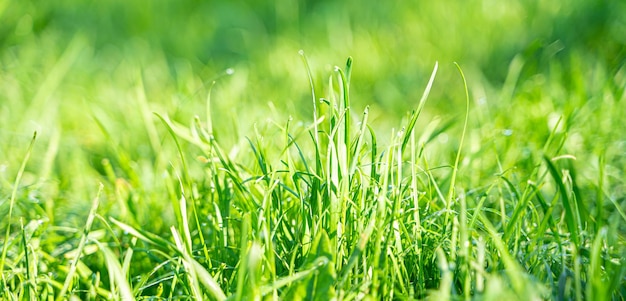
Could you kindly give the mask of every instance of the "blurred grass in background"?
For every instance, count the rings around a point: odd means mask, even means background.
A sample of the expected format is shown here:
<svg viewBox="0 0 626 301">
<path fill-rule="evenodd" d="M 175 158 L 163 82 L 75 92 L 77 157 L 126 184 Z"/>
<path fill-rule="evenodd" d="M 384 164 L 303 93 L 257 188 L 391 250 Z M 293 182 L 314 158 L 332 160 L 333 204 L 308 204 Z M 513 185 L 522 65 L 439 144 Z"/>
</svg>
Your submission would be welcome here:
<svg viewBox="0 0 626 301">
<path fill-rule="evenodd" d="M 0 40 L 5 50 L 23 60 L 29 45 L 35 44 L 42 53 L 29 59 L 34 71 L 55 60 L 73 39 L 82 39 L 85 47 L 79 63 L 73 65 L 70 75 L 79 74 L 91 83 L 102 77 L 127 82 L 135 76 L 124 70 L 140 67 L 155 87 L 170 86 L 178 92 L 192 94 L 227 68 L 234 68 L 243 79 L 233 81 L 251 88 L 229 91 L 233 99 L 224 99 L 220 103 L 266 106 L 267 102 L 286 103 L 302 111 L 307 111 L 306 79 L 297 52 L 301 48 L 308 53 L 317 72 L 325 75 L 324 65 L 341 63 L 349 54 L 356 60 L 354 98 L 361 104 L 377 103 L 387 113 L 404 114 L 421 92 L 418 88 L 437 60 L 448 70 L 454 60 L 471 70 L 470 78 L 485 78 L 486 84 L 502 86 L 512 58 L 519 54 L 526 62 L 524 73 L 528 76 L 546 71 L 550 61 L 559 60 L 569 67 L 587 69 L 600 62 L 613 72 L 623 64 L 626 25 L 623 17 L 626 5 L 620 1 L 594 1 L 572 0 L 549 3 L 530 1 L 475 1 L 401 2 L 323 1 L 298 2 L 278 1 L 149 1 L 64 1 L 45 3 L 26 1 L 5 4 Z M 444 72 L 435 91 L 458 105 L 460 92 L 453 88 L 459 81 L 453 72 Z M 570 66 L 573 53 L 582 58 L 581 66 Z M 162 95 L 151 102 L 161 102 L 172 95 Z M 442 101 L 435 106 L 446 108 Z M 276 88 L 285 86 L 299 89 Z"/>
</svg>

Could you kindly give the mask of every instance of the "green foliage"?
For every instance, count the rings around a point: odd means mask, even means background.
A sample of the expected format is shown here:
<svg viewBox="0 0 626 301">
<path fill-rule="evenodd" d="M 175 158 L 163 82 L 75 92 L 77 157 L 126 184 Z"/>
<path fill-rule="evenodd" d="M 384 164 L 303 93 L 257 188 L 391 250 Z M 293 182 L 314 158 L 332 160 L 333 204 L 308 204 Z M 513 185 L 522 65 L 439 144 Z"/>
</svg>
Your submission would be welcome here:
<svg viewBox="0 0 626 301">
<path fill-rule="evenodd" d="M 501 2 L 485 0 L 396 3 L 380 1 L 123 1 L 23 1 L 0 1 L 0 177 L 0 299 L 5 300 L 364 300 L 620 300 L 626 297 L 626 163 L 624 142 L 626 87 L 625 4 L 620 1 L 565 0 L 557 3 L 520 0 Z M 346 65 L 326 64 L 349 55 Z"/>
<path fill-rule="evenodd" d="M 336 292 L 334 286 L 336 282 L 336 270 L 333 263 L 335 262 L 333 249 L 331 247 L 329 238 L 327 233 L 322 230 L 315 239 L 312 245 L 311 251 L 307 256 L 307 258 L 303 265 L 304 269 L 312 269 L 316 268 L 316 271 L 291 286 L 289 290 L 285 292 L 283 298 L 290 300 L 333 300 L 336 296 Z"/>
</svg>

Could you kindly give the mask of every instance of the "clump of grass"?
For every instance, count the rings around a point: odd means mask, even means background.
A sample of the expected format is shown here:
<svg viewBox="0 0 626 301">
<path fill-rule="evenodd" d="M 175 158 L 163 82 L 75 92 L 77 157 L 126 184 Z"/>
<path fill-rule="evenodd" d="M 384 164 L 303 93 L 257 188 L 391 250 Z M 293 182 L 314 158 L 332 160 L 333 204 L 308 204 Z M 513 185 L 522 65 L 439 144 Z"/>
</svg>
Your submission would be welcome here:
<svg viewBox="0 0 626 301">
<path fill-rule="evenodd" d="M 381 145 L 369 120 L 369 107 L 356 113 L 350 98 L 352 59 L 329 75 L 323 97 L 302 52 L 311 87 L 313 115 L 310 121 L 295 125 L 291 118 L 258 128 L 233 149 L 239 153 L 225 151 L 218 138 L 220 129 L 213 124 L 211 98 L 207 99 L 207 116 L 194 118 L 189 126 L 157 113 L 156 123 L 147 126 L 154 154 L 163 151 L 172 157 L 156 157 L 155 167 L 162 190 L 147 192 L 137 174 L 129 173 L 130 183 L 117 174 L 134 170 L 124 148 L 116 146 L 114 152 L 119 169 L 114 171 L 111 161 L 103 160 L 104 184 L 96 195 L 83 228 L 49 226 L 34 218 L 18 228 L 13 206 L 26 206 L 19 194 L 21 178 L 32 149 L 32 143 L 12 187 L 2 246 L 0 295 L 8 300 L 35 299 L 184 299 L 243 300 L 280 299 L 290 300 L 417 299 L 451 300 L 462 299 L 503 299 L 536 300 L 540 299 L 607 300 L 624 297 L 624 239 L 621 224 L 626 218 L 619 200 L 606 191 L 606 163 L 604 155 L 598 160 L 599 174 L 592 190 L 581 186 L 575 156 L 565 151 L 571 115 L 554 123 L 541 148 L 530 151 L 528 170 L 503 169 L 504 152 L 515 149 L 493 143 L 487 148 L 471 149 L 477 142 L 472 119 L 478 119 L 465 84 L 466 110 L 457 142 L 442 149 L 436 143 L 455 123 L 419 122 L 439 68 L 436 64 L 423 94 L 400 128 L 391 132 L 389 145 Z M 149 197 L 167 203 L 172 214 L 145 212 Z M 433 152 L 449 152 L 450 161 L 433 163 Z M 146 218 L 167 218 L 159 223 L 167 230 L 154 229 Z M 114 203 L 120 211 L 102 211 L 102 204 Z M 148 124 L 149 108 L 144 103 L 141 107 L 144 123 Z M 476 179 L 472 173 L 481 173 L 485 178 Z M 107 125 L 97 120 L 105 134 Z M 174 144 L 168 152 L 165 141 Z M 165 130 L 160 138 L 158 128 Z M 485 176 L 487 170 L 497 171 Z"/>
<path fill-rule="evenodd" d="M 567 1 L 554 3 L 523 0 L 492 3 L 437 1 L 391 5 L 386 2 L 319 1 L 305 5 L 260 1 L 230 2 L 162 1 L 146 5 L 145 1 L 104 2 L 76 1 L 47 2 L 26 0 L 0 2 L 0 283 L 0 300 L 318 299 L 555 300 L 622 300 L 625 295 L 626 145 L 624 141 L 626 72 L 623 47 L 624 1 Z M 324 66 L 327 59 L 350 53 L 356 60 L 340 67 Z M 298 48 L 315 49 L 314 57 L 295 56 Z M 460 76 L 452 62 L 460 60 L 467 77 Z M 436 60 L 441 62 L 431 74 L 427 66 Z"/>
</svg>

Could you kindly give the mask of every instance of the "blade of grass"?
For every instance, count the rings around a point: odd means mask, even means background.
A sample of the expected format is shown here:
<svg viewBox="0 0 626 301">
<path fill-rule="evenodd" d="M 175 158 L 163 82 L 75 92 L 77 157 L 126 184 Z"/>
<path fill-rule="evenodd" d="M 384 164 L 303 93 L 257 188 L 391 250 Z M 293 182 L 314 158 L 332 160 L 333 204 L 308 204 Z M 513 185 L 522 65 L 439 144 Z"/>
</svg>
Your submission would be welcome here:
<svg viewBox="0 0 626 301">
<path fill-rule="evenodd" d="M 122 268 L 121 270 L 123 274 L 128 280 L 130 277 L 130 268 L 132 263 L 132 259 L 134 254 L 134 249 L 136 245 L 137 241 L 137 237 L 133 237 L 130 242 L 130 244 L 126 251 L 126 252 L 123 259 L 123 263 L 121 267 Z"/>
<path fill-rule="evenodd" d="M 184 240 L 173 225 L 170 229 L 177 249 L 182 256 L 183 267 L 185 272 L 184 273 L 187 279 L 187 284 L 191 291 L 191 296 L 196 300 L 200 300 L 204 299 L 203 295 L 198 282 L 198 278 L 194 267 L 191 261 L 192 260 L 188 253 Z"/>
<path fill-rule="evenodd" d="M 565 210 L 565 218 L 566 224 L 570 234 L 572 240 L 576 248 L 580 245 L 580 236 L 579 227 L 576 216 L 569 197 L 567 190 L 563 181 L 563 177 L 557 170 L 551 159 L 544 155 L 544 160 L 553 179 L 558 189 L 558 193 L 560 194 L 562 203 Z"/>
<path fill-rule="evenodd" d="M 402 143 L 401 149 L 404 150 L 410 138 L 417 120 L 421 113 L 424 107 L 426 101 L 430 93 L 438 68 L 438 62 L 436 62 L 430 77 L 427 85 L 420 100 L 419 100 L 417 109 L 412 113 L 409 123 L 404 133 L 404 137 Z"/>
<path fill-rule="evenodd" d="M 203 285 L 213 298 L 219 301 L 226 300 L 226 296 L 217 282 L 203 266 L 194 259 L 191 256 L 185 249 L 180 235 L 173 226 L 171 230 L 176 243 L 177 248 L 182 255 L 185 266 L 189 276 L 193 290 L 194 296 L 199 300 L 203 300 L 201 292 L 198 285 L 198 281 Z"/>
<path fill-rule="evenodd" d="M 352 160 L 350 163 L 349 174 L 354 174 L 355 170 L 360 159 L 360 152 L 362 148 L 363 144 L 364 137 L 366 132 L 369 112 L 369 107 L 366 107 L 363 114 L 359 131 L 357 134 L 355 143 L 353 145 L 353 150 L 351 156 Z"/>
<path fill-rule="evenodd" d="M 603 191 L 604 187 L 605 167 L 605 155 L 603 154 L 599 156 L 598 161 L 599 172 L 598 177 L 598 182 L 596 190 L 596 205 L 595 203 L 596 211 L 596 218 L 595 216 L 596 224 L 596 231 L 600 231 L 604 225 L 603 217 L 604 203 L 604 195 Z"/>
<path fill-rule="evenodd" d="M 122 267 L 119 262 L 117 256 L 106 246 L 100 243 L 96 242 L 102 251 L 104 255 L 108 273 L 113 280 L 119 291 L 119 296 L 116 297 L 120 300 L 136 300 L 132 292 L 131 286 L 128 281 Z M 115 295 L 114 291 L 110 292 Z"/>
<path fill-rule="evenodd" d="M 74 277 L 78 263 L 83 254 L 83 250 L 87 241 L 87 238 L 89 233 L 99 205 L 100 200 L 100 196 L 104 187 L 104 186 L 101 182 L 96 196 L 93 200 L 91 208 L 89 213 L 87 219 L 82 235 L 76 250 L 76 255 L 72 260 L 62 288 L 58 295 L 56 300 L 59 301 L 64 299 L 66 295 Z"/>
<path fill-rule="evenodd" d="M 9 243 L 10 233 L 14 207 L 17 199 L 17 192 L 23 176 L 27 163 L 28 162 L 37 136 L 37 132 L 34 132 L 32 139 L 28 147 L 25 155 L 17 174 L 14 182 L 10 200 L 9 201 L 9 212 L 6 218 L 7 226 L 5 233 L 3 246 L 2 253 L 0 260 L 0 272 L 3 282 L 3 286 L 6 286 L 6 281 L 4 271 L 5 263 L 8 250 L 10 244 Z"/>
<path fill-rule="evenodd" d="M 37 290 L 37 279 L 36 275 L 33 275 L 34 270 L 31 270 L 31 264 L 29 254 L 29 246 L 27 241 L 25 227 L 24 228 L 23 218 L 20 218 L 21 234 L 22 241 L 23 245 L 25 269 L 26 269 L 26 274 L 27 284 L 26 282 L 27 289 L 26 293 L 31 301 L 36 300 Z"/>
<path fill-rule="evenodd" d="M 506 269 L 505 271 L 509 277 L 514 290 L 520 297 L 528 294 L 525 288 L 524 281 L 518 276 L 523 275 L 522 269 L 516 261 L 511 255 L 496 229 L 486 217 L 482 213 L 478 212 L 477 214 L 479 219 L 483 224 L 489 235 Z"/>
<path fill-rule="evenodd" d="M 341 108 L 343 109 L 343 114 L 345 114 L 344 120 L 343 139 L 344 137 L 343 143 L 338 143 L 338 150 L 346 152 L 342 154 L 345 156 L 340 162 L 344 162 L 342 167 L 347 170 L 347 165 L 351 160 L 350 154 L 347 148 L 348 148 L 350 144 L 351 126 L 351 116 L 350 111 L 351 111 L 349 94 L 350 84 L 350 80 L 352 65 L 352 59 L 353 58 L 349 57 L 346 64 L 346 69 L 345 73 L 341 68 L 335 66 L 335 70 L 338 72 L 340 81 L 339 80 L 340 96 L 343 100 Z"/>
<path fill-rule="evenodd" d="M 241 232 L 240 251 L 241 249 L 240 256 L 238 266 L 237 279 L 236 294 L 233 300 L 241 301 L 245 294 L 245 289 L 246 269 L 248 257 L 243 250 L 247 250 L 249 247 L 249 234 L 251 231 L 251 226 L 250 213 L 245 213 L 242 218 L 242 227 Z"/>
<path fill-rule="evenodd" d="M 129 225 L 117 220 L 113 217 L 109 217 L 109 220 L 124 231 L 140 239 L 145 242 L 149 243 L 160 248 L 160 249 L 164 251 L 171 250 L 176 250 L 175 246 L 170 242 L 159 236 L 143 230 L 135 228 Z"/>
<path fill-rule="evenodd" d="M 444 223 L 445 225 L 449 225 L 450 211 L 455 193 L 455 188 L 457 175 L 460 159 L 467 130 L 469 117 L 469 104 L 470 106 L 469 92 L 466 79 L 464 74 L 459 64 L 458 65 L 455 61 L 455 65 L 457 68 L 463 81 L 466 101 L 466 108 L 464 122 L 461 137 L 458 148 L 452 172 L 448 194 L 446 200 L 446 215 Z"/>
<path fill-rule="evenodd" d="M 200 229 L 202 229 L 195 203 L 196 203 L 193 197 L 193 186 L 191 182 L 191 177 L 189 171 L 182 148 L 178 140 L 176 133 L 168 121 L 162 116 L 156 113 L 154 113 L 163 123 L 169 132 L 176 145 L 181 162 L 184 176 L 180 181 L 182 194 L 180 201 L 181 216 L 183 223 L 182 225 L 189 250 L 191 250 L 191 237 L 186 212 L 187 203 L 184 195 L 183 182 L 189 191 L 189 196 L 192 198 L 191 203 L 191 208 L 195 223 L 195 225 L 198 230 L 198 235 L 201 245 L 206 246 L 204 235 Z M 208 254 L 208 250 L 204 246 L 203 248 L 206 260 L 211 260 Z M 197 125 L 199 124 L 199 120 L 196 116 L 195 120 Z"/>
<path fill-rule="evenodd" d="M 309 65 L 308 60 L 303 50 L 300 50 L 299 53 L 302 59 L 307 75 L 311 92 L 313 111 L 314 131 L 313 136 L 315 145 L 318 145 L 319 141 L 318 125 L 316 121 L 318 120 L 318 116 L 317 99 L 315 91 L 315 87 L 311 70 Z M 319 153 L 316 153 L 316 160 L 319 160 Z"/>
<path fill-rule="evenodd" d="M 610 295 L 608 294 L 607 287 L 604 283 L 602 269 L 603 271 L 602 262 L 602 245 L 606 243 L 607 228 L 604 228 L 599 230 L 597 235 L 594 240 L 591 251 L 591 260 L 589 268 L 589 281 L 586 287 L 586 299 L 600 301 L 609 300 Z"/>
</svg>

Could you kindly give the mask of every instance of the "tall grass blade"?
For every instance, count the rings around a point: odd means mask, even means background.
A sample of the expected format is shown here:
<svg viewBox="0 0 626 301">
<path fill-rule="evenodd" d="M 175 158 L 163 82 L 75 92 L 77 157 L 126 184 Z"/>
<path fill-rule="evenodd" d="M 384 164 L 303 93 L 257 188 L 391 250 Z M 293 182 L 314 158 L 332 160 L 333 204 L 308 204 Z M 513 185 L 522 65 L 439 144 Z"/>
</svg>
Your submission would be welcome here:
<svg viewBox="0 0 626 301">
<path fill-rule="evenodd" d="M 67 292 L 73 281 L 77 266 L 83 254 L 83 250 L 86 244 L 88 236 L 92 226 L 100 201 L 100 196 L 105 185 L 100 184 L 96 197 L 93 199 L 91 208 L 88 215 L 82 235 L 76 250 L 75 256 L 72 260 L 62 288 L 56 300 L 59 301 L 64 299 Z"/>
<path fill-rule="evenodd" d="M 318 116 L 317 99 L 315 91 L 315 87 L 311 70 L 309 65 L 308 60 L 303 50 L 300 50 L 299 53 L 302 59 L 305 69 L 307 73 L 307 77 L 309 82 L 309 86 L 311 90 L 313 112 L 314 130 L 313 134 L 315 146 L 319 144 L 319 139 L 318 122 L 317 124 Z M 315 154 L 319 156 L 319 153 Z M 316 159 L 320 159 L 317 156 Z"/>
<path fill-rule="evenodd" d="M 24 256 L 24 260 L 26 272 L 26 293 L 31 301 L 36 300 L 37 290 L 37 281 L 36 268 L 31 266 L 31 260 L 29 254 L 30 253 L 28 241 L 26 235 L 26 231 L 23 223 L 23 219 L 20 217 L 21 234 Z M 35 256 L 35 254 L 32 255 Z"/>
<path fill-rule="evenodd" d="M 203 295 L 198 284 L 201 283 L 214 299 L 219 301 L 226 300 L 226 296 L 219 285 L 206 269 L 192 257 L 186 249 L 180 235 L 176 229 L 173 226 L 171 229 L 178 251 L 182 254 L 183 260 L 194 298 L 198 300 L 203 300 Z"/>
<path fill-rule="evenodd" d="M 141 230 L 119 221 L 112 217 L 109 217 L 109 220 L 118 227 L 129 234 L 138 238 L 143 241 L 158 247 L 162 250 L 165 251 L 169 250 L 176 249 L 174 245 L 160 236 L 151 233 L 147 231 Z"/>
<path fill-rule="evenodd" d="M 404 132 L 404 137 L 402 143 L 401 149 L 404 151 L 408 142 L 410 138 L 416 123 L 422 111 L 430 93 L 435 78 L 437 73 L 438 67 L 438 62 L 436 62 L 428 82 L 423 94 L 418 103 L 418 107 L 411 115 L 409 123 Z"/>
<path fill-rule="evenodd" d="M 558 189 L 558 193 L 560 194 L 562 203 L 565 210 L 565 219 L 568 230 L 573 243 L 576 247 L 580 247 L 580 230 L 577 217 L 572 204 L 562 176 L 557 170 L 551 159 L 544 155 L 544 160 L 553 179 Z"/>
<path fill-rule="evenodd" d="M 15 180 L 13 186 L 9 203 L 9 211 L 8 215 L 5 219 L 7 223 L 7 228 L 5 232 L 4 241 L 2 250 L 2 254 L 0 260 L 0 274 L 2 275 L 3 287 L 6 282 L 4 270 L 6 258 L 8 250 L 10 243 L 9 244 L 10 233 L 14 207 L 17 199 L 17 194 L 27 163 L 28 162 L 37 136 L 37 132 L 34 132 L 33 136 L 25 154 L 24 158 L 19 169 Z"/>
<path fill-rule="evenodd" d="M 108 273 L 115 283 L 117 289 L 119 290 L 118 295 L 113 292 L 114 296 L 117 295 L 117 299 L 126 301 L 127 300 L 131 301 L 135 299 L 134 295 L 132 291 L 131 286 L 128 282 L 127 277 L 123 270 L 123 269 L 118 260 L 118 257 L 106 246 L 99 243 L 98 244 L 104 255 Z"/>
<path fill-rule="evenodd" d="M 468 122 L 469 118 L 469 107 L 470 103 L 468 85 L 464 74 L 460 66 L 456 62 L 455 65 L 457 68 L 463 81 L 466 101 L 466 107 L 463 127 L 461 137 L 459 144 L 458 149 L 452 171 L 448 193 L 446 200 L 446 217 L 443 225 L 448 225 L 449 221 L 450 211 L 455 193 L 455 188 L 457 176 L 458 169 L 464 142 L 467 131 Z"/>
</svg>

